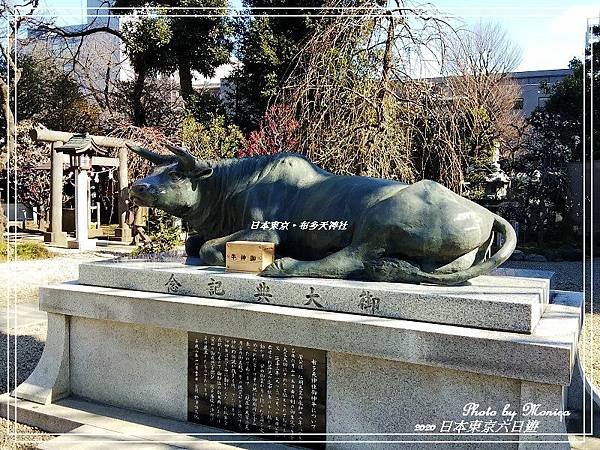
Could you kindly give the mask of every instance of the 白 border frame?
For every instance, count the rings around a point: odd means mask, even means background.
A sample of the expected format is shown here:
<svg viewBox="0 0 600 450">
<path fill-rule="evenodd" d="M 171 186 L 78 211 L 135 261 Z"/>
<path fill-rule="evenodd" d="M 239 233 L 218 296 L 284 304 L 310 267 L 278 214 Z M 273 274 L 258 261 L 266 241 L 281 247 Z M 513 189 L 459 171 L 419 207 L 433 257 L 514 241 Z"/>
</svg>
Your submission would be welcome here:
<svg viewBox="0 0 600 450">
<path fill-rule="evenodd" d="M 67 15 L 60 14 L 59 17 L 74 17 L 117 18 L 126 17 L 126 14 L 110 14 L 110 10 L 127 11 L 142 11 L 153 17 L 229 17 L 236 18 L 267 17 L 301 18 L 305 17 L 320 18 L 353 17 L 389 17 L 388 10 L 397 10 L 399 8 L 381 7 L 381 14 L 335 14 L 331 11 L 356 11 L 362 7 L 265 7 L 251 8 L 256 11 L 307 11 L 329 11 L 323 14 L 256 14 L 240 12 L 247 9 L 228 7 L 224 8 L 212 7 L 169 7 L 168 10 L 197 11 L 218 11 L 214 14 L 163 14 L 157 11 L 166 8 L 156 7 L 140 7 L 142 8 L 98 6 L 85 8 L 69 7 L 52 8 L 53 11 L 79 11 L 79 14 Z M 320 433 L 325 436 L 458 436 L 473 435 L 499 436 L 508 435 L 517 437 L 526 436 L 559 436 L 580 435 L 576 433 L 394 433 Z M 582 161 L 583 183 L 582 195 L 583 215 L 583 299 L 585 303 L 586 285 L 586 190 L 585 145 L 586 141 L 585 114 L 585 82 L 585 52 L 583 56 L 584 66 L 583 74 L 584 80 L 583 99 L 583 156 Z M 422 444 L 459 443 L 564 443 L 564 440 L 537 440 L 529 441 L 520 439 L 515 441 L 509 440 L 496 441 L 488 440 L 481 441 L 471 440 L 411 440 L 393 441 L 389 440 L 369 441 L 332 441 L 336 443 L 418 443 Z M 590 291 L 591 301 L 590 314 L 593 314 L 593 193 L 594 186 L 593 167 L 593 131 L 591 135 L 590 168 L 590 221 L 591 225 L 590 240 Z M 11 280 L 7 292 L 7 376 L 7 389 L 10 389 L 10 316 Z M 17 212 L 18 169 L 17 164 L 18 135 L 16 126 L 14 131 L 15 149 L 13 153 L 14 181 L 14 214 Z M 9 44 L 10 31 L 21 17 L 56 18 L 56 14 L 45 14 L 21 15 L 18 10 L 8 21 L 7 43 Z M 582 435 L 584 444 L 586 437 L 594 435 L 592 431 L 586 434 L 586 423 L 585 372 L 582 377 L 583 415 L 583 426 Z M 14 433 L 7 433 L 11 436 L 20 436 L 37 435 L 33 433 L 17 433 L 16 429 L 18 421 L 17 410 L 18 399 L 14 396 Z M 7 146 L 7 211 L 9 209 L 11 153 Z M 14 384 L 17 382 L 18 335 L 14 334 Z M 15 285 L 13 292 L 14 329 L 17 329 L 17 291 Z M 446 19 L 457 19 L 469 17 L 484 17 L 480 14 L 472 15 L 462 13 L 460 17 L 450 14 L 437 16 Z M 15 84 L 13 110 L 16 124 L 18 123 L 17 108 L 17 98 L 18 84 Z M 593 366 L 593 319 L 590 329 L 590 367 Z M 231 433 L 185 433 L 184 436 L 211 436 L 232 434 Z M 593 415 L 594 401 L 593 390 L 590 394 L 591 415 L 591 428 L 593 431 Z M 513 10 L 509 7 L 478 7 L 478 10 L 488 9 L 493 10 Z M 86 436 L 90 433 L 50 433 L 54 435 Z M 232 441 L 228 440 L 221 443 L 253 444 L 257 441 Z M 249 436 L 269 436 L 277 433 L 243 433 Z M 38 443 L 40 440 L 20 440 L 15 439 L 13 443 Z M 518 17 L 547 17 L 542 14 L 522 14 Z M 284 440 L 263 440 L 262 443 L 290 443 Z M 14 240 L 14 252 L 16 261 L 17 232 L 15 229 Z M 7 61 L 7 77 L 10 92 L 10 66 Z M 435 14 L 440 12 L 434 8 L 419 7 L 421 11 L 432 10 Z M 586 28 L 586 44 L 590 28 L 590 18 L 588 18 Z M 546 10 L 563 11 L 563 7 L 545 7 Z M 121 442 L 108 439 L 97 443 L 117 443 Z M 179 442 L 172 440 L 154 442 L 167 444 Z M 85 10 L 97 11 L 95 14 L 80 14 Z M 18 36 L 14 43 L 14 51 L 17 55 Z M 593 82 L 592 82 L 591 103 L 589 107 L 593 108 Z M 163 433 L 148 433 L 144 436 L 157 436 Z M 593 109 L 591 109 L 591 129 L 593 130 Z M 307 443 L 325 443 L 325 440 L 304 442 Z M 103 10 L 109 12 L 105 14 L 96 13 Z M 7 264 L 9 261 L 9 252 L 7 252 Z M 6 410 L 11 408 L 10 400 Z M 227 14 L 217 12 L 227 10 Z M 10 104 L 10 96 L 5 100 Z M 316 435 L 312 433 L 302 433 L 306 435 Z M 590 379 L 593 388 L 593 375 Z M 72 443 L 85 442 L 72 440 Z M 10 245 L 10 232 L 9 237 L 7 244 Z M 127 441 L 132 443 L 145 441 Z M 278 433 L 280 435 L 294 433 Z M 491 17 L 503 16 L 498 14 Z M 461 9 L 459 6 L 452 9 Z M 234 11 L 238 14 L 228 13 Z"/>
</svg>

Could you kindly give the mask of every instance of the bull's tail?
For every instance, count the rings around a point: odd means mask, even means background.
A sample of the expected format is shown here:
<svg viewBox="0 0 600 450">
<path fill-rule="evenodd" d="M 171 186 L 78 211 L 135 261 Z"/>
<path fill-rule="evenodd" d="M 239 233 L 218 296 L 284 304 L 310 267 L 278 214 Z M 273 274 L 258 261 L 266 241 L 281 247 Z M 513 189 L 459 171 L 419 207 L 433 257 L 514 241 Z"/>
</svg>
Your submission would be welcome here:
<svg viewBox="0 0 600 450">
<path fill-rule="evenodd" d="M 484 275 L 496 268 L 508 259 L 515 249 L 517 240 L 515 232 L 510 223 L 498 215 L 494 215 L 494 223 L 491 230 L 500 233 L 504 236 L 504 242 L 501 248 L 489 258 L 466 269 L 451 273 L 431 273 L 425 272 L 414 266 L 396 259 L 384 258 L 367 263 L 365 267 L 372 277 L 380 281 L 423 283 L 450 285 L 459 284 L 477 276 Z"/>
</svg>

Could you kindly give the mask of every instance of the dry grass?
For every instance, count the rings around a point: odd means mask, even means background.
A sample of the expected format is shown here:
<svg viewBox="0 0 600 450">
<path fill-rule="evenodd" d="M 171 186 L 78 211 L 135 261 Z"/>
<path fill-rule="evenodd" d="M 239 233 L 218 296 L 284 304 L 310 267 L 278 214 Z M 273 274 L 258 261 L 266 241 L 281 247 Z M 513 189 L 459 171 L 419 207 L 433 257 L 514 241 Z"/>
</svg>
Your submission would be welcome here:
<svg viewBox="0 0 600 450">
<path fill-rule="evenodd" d="M 0 262 L 6 262 L 8 259 L 13 260 L 26 260 L 47 259 L 53 257 L 54 255 L 43 243 L 35 242 L 18 242 L 15 248 L 15 244 L 9 244 L 6 242 L 0 242 Z"/>
</svg>

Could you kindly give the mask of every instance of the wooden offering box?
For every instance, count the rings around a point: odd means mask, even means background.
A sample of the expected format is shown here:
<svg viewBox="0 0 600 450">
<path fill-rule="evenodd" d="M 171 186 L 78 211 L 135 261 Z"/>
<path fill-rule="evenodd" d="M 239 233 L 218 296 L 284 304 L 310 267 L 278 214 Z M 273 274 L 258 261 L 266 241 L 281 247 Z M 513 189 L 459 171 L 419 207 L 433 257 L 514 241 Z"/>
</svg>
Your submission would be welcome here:
<svg viewBox="0 0 600 450">
<path fill-rule="evenodd" d="M 275 244 L 268 242 L 242 241 L 232 241 L 226 243 L 226 269 L 229 271 L 256 273 L 260 272 L 274 261 L 275 249 Z"/>
</svg>

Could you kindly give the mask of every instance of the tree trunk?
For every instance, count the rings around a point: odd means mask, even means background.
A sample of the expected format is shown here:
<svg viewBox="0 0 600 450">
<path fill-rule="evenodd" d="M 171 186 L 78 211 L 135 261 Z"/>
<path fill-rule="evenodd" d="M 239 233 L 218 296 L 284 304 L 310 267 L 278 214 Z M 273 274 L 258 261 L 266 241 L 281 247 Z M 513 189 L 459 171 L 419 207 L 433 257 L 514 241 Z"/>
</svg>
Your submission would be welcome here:
<svg viewBox="0 0 600 450">
<path fill-rule="evenodd" d="M 147 70 L 141 63 L 135 70 L 137 75 L 135 80 L 132 103 L 133 103 L 133 114 L 134 124 L 139 127 L 146 126 L 146 116 L 144 106 L 142 101 L 142 97 L 144 92 L 144 88 Z"/>
<path fill-rule="evenodd" d="M 544 241 L 544 231 L 541 227 L 537 232 L 536 234 L 537 242 L 538 247 L 541 247 L 543 245 Z"/>
<path fill-rule="evenodd" d="M 6 45 L 1 51 L 5 57 L 5 62 L 9 70 L 13 70 L 12 85 L 0 78 L 0 99 L 5 116 L 7 132 L 6 151 L 5 155 L 0 154 L 0 168 L 6 169 L 6 164 L 12 154 L 16 156 L 16 142 L 15 137 L 17 124 L 10 99 L 12 87 L 15 96 L 17 95 L 16 88 L 22 75 L 22 68 L 18 68 L 17 61 L 17 54 L 12 52 L 13 46 L 17 38 L 20 26 L 27 24 L 27 19 L 32 17 L 39 4 L 39 0 L 34 0 L 24 5 L 31 8 L 28 13 L 20 11 L 20 18 L 10 26 L 10 31 Z M 0 200 L 0 242 L 4 242 L 4 234 L 6 227 L 7 220 L 3 204 Z M 14 14 L 13 7 L 10 2 L 3 2 L 4 10 L 10 14 Z M 8 205 L 8 191 L 5 196 Z M 9 10 L 6 6 L 10 6 Z"/>
<path fill-rule="evenodd" d="M 188 57 L 181 55 L 178 58 L 178 68 L 180 83 L 180 92 L 183 99 L 186 105 L 188 107 L 194 93 L 192 82 L 193 77 L 192 76 L 191 65 Z"/>
<path fill-rule="evenodd" d="M 390 86 L 390 75 L 392 67 L 392 53 L 395 36 L 395 25 L 393 16 L 390 12 L 388 15 L 388 24 L 385 49 L 383 56 L 383 61 L 382 74 L 379 93 L 378 94 L 378 111 L 377 111 L 380 130 L 383 130 L 385 125 L 385 107 L 386 95 Z"/>
<path fill-rule="evenodd" d="M 0 166 L 4 169 L 6 169 L 6 164 L 9 159 L 11 154 L 14 154 L 15 146 L 15 136 L 16 126 L 14 114 L 9 101 L 6 100 L 10 98 L 10 87 L 3 81 L 1 86 L 2 98 L 2 106 L 6 121 L 7 138 L 6 143 L 6 154 L 0 156 Z M 7 217 L 5 212 L 4 205 L 0 201 L 0 242 L 4 242 L 4 234 L 6 230 Z M 6 192 L 6 201 L 8 205 L 8 196 L 9 192 Z M 18 82 L 18 77 L 16 76 L 14 82 Z M 11 176 L 8 173 L 7 176 Z"/>
</svg>

